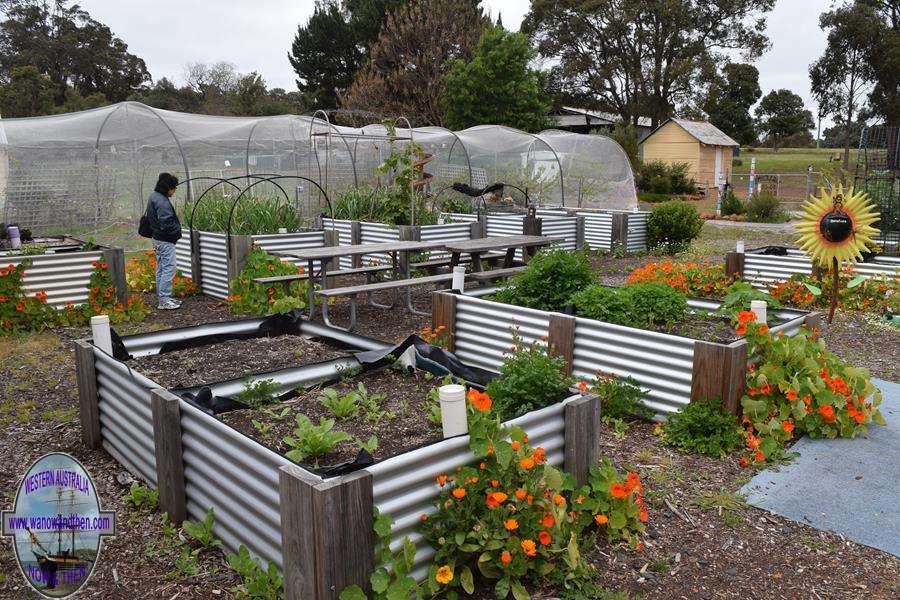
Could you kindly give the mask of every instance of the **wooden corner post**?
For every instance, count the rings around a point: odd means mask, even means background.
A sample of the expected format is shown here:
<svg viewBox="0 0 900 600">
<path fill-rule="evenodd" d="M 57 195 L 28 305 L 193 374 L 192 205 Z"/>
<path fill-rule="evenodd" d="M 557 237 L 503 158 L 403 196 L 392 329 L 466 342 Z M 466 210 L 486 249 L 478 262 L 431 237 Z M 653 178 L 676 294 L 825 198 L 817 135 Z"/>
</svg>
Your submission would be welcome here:
<svg viewBox="0 0 900 600">
<path fill-rule="evenodd" d="M 230 244 L 228 250 L 228 262 L 227 262 L 229 282 L 238 276 L 243 268 L 246 261 L 246 258 L 252 247 L 252 237 L 249 235 L 230 235 Z"/>
<path fill-rule="evenodd" d="M 350 221 L 350 245 L 360 245 L 362 241 L 361 221 Z M 352 257 L 352 268 L 362 268 L 362 255 L 356 255 Z"/>
<path fill-rule="evenodd" d="M 731 251 L 725 254 L 725 271 L 726 275 L 735 277 L 739 279 L 743 277 L 745 261 L 745 254 Z"/>
<path fill-rule="evenodd" d="M 202 271 L 200 237 L 200 230 L 192 230 L 190 233 L 191 270 L 191 280 L 198 286 L 202 286 Z"/>
<path fill-rule="evenodd" d="M 584 216 L 576 216 L 576 250 L 582 250 L 586 249 L 585 237 L 585 233 L 586 219 Z"/>
<path fill-rule="evenodd" d="M 127 304 L 128 293 L 125 270 L 125 261 L 124 250 L 120 248 L 109 248 L 102 251 L 103 260 L 107 265 L 107 269 L 116 292 L 117 301 L 123 304 Z"/>
<path fill-rule="evenodd" d="M 570 376 L 573 370 L 575 329 L 576 320 L 574 316 L 567 315 L 559 313 L 552 313 L 550 316 L 548 332 L 548 343 L 551 353 L 564 359 L 566 363 L 566 374 Z"/>
<path fill-rule="evenodd" d="M 593 394 L 584 394 L 580 397 L 566 404 L 564 409 L 565 433 L 564 469 L 575 477 L 578 486 L 586 484 L 588 479 L 590 467 L 598 463 L 600 451 L 600 397 Z"/>
<path fill-rule="evenodd" d="M 182 443 L 181 415 L 179 398 L 166 390 L 159 388 L 150 391 L 156 462 L 157 485 L 160 510 L 167 513 L 171 522 L 178 525 L 187 520 Z"/>
<path fill-rule="evenodd" d="M 82 432 L 82 440 L 89 449 L 99 449 L 102 443 L 99 416 L 97 381 L 95 366 L 94 346 L 86 340 L 75 340 L 76 379 L 79 398 L 79 410 Z"/>
<path fill-rule="evenodd" d="M 611 250 L 615 248 L 616 244 L 627 248 L 628 226 L 628 214 L 619 212 L 612 213 Z"/>
<path fill-rule="evenodd" d="M 748 348 L 746 340 L 740 340 L 728 345 L 697 341 L 694 346 L 691 388 L 691 402 L 721 400 L 725 410 L 736 415 L 741 414 L 740 400 L 745 390 L 748 355 Z"/>
<path fill-rule="evenodd" d="M 285 599 L 290 600 L 337 600 L 342 590 L 356 584 L 368 593 L 370 576 L 375 567 L 375 535 L 373 529 L 374 500 L 371 474 L 364 470 L 324 481 L 294 465 L 285 465 L 279 469 L 280 504 Z"/>
<path fill-rule="evenodd" d="M 446 335 L 447 343 L 447 349 L 450 353 L 455 351 L 455 333 L 456 307 L 458 295 L 454 293 L 445 291 L 436 291 L 432 293 L 432 329 L 436 331 L 439 327 L 444 326 L 442 332 Z"/>
</svg>

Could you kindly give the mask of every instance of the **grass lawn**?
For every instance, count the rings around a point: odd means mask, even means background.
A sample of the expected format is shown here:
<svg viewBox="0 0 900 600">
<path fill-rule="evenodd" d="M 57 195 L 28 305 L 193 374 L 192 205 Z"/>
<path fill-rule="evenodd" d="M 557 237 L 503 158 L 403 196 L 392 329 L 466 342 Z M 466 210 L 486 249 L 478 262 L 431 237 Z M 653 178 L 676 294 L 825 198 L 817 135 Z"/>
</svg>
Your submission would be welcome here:
<svg viewBox="0 0 900 600">
<path fill-rule="evenodd" d="M 837 174 L 841 164 L 840 160 L 829 162 L 829 157 L 843 157 L 843 149 L 825 148 L 782 148 L 776 153 L 770 148 L 742 148 L 739 159 L 742 164 L 735 164 L 733 170 L 735 174 L 749 174 L 751 158 L 755 156 L 757 161 L 757 173 L 769 174 L 784 173 L 805 173 L 809 165 L 813 166 L 814 171 Z M 851 148 L 850 157 L 850 170 L 855 169 L 857 150 Z"/>
</svg>

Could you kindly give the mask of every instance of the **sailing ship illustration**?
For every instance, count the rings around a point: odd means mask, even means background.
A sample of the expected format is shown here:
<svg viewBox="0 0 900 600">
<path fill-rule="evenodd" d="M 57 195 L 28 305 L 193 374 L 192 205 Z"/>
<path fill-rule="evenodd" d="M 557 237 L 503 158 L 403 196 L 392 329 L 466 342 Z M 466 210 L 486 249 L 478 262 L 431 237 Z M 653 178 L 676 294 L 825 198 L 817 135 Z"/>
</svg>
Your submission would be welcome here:
<svg viewBox="0 0 900 600">
<path fill-rule="evenodd" d="M 87 555 L 93 553 L 88 549 L 92 544 L 78 546 L 78 540 L 84 537 L 85 533 L 77 529 L 70 520 L 68 528 L 56 527 L 56 531 L 40 532 L 45 535 L 49 533 L 49 537 L 55 537 L 56 551 L 52 552 L 53 538 L 42 544 L 38 534 L 29 528 L 25 529 L 30 534 L 31 549 L 40 570 L 40 578 L 48 590 L 63 587 L 78 587 L 91 571 L 93 558 Z M 56 489 L 56 516 L 61 522 L 70 515 L 77 514 L 76 507 L 84 503 L 76 502 L 73 490 L 68 490 L 68 498 L 63 501 L 63 488 Z"/>
</svg>

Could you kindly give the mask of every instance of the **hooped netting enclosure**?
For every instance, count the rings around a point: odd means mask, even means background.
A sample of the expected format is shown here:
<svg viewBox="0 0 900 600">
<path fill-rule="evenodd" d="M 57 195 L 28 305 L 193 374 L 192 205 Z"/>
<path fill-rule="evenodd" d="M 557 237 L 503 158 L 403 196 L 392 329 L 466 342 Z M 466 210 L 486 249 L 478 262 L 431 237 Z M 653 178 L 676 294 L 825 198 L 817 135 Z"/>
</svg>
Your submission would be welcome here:
<svg viewBox="0 0 900 600">
<path fill-rule="evenodd" d="M 854 185 L 867 191 L 881 218 L 875 225 L 881 232 L 877 240 L 887 254 L 900 254 L 900 126 L 881 126 L 865 127 L 861 133 Z"/>
<path fill-rule="evenodd" d="M 332 197 L 350 188 L 386 184 L 391 176 L 376 170 L 393 151 L 409 143 L 418 144 L 430 159 L 425 167 L 428 194 L 444 194 L 451 183 L 462 182 L 478 188 L 499 180 L 526 191 L 539 205 L 635 211 L 637 204 L 633 175 L 627 156 L 611 138 L 549 130 L 536 135 L 497 125 L 484 125 L 457 132 L 438 127 L 413 127 L 404 119 L 396 120 L 397 129 L 390 132 L 382 123 L 353 127 L 334 125 L 321 110 L 312 116 L 232 117 L 190 114 L 158 109 L 135 102 L 125 102 L 96 109 L 63 115 L 0 120 L 0 222 L 14 222 L 44 234 L 59 233 L 84 235 L 111 232 L 130 235 L 160 171 L 169 171 L 188 182 L 179 189 L 175 202 L 191 202 L 214 185 L 216 194 L 231 197 L 254 182 L 253 194 L 286 197 L 306 221 L 325 211 L 327 204 L 320 190 L 301 177 L 317 182 Z M 279 175 L 278 186 L 253 175 Z M 505 193 L 516 198 L 521 193 L 511 186 Z M 234 185 L 222 185 L 220 179 L 234 177 Z"/>
</svg>

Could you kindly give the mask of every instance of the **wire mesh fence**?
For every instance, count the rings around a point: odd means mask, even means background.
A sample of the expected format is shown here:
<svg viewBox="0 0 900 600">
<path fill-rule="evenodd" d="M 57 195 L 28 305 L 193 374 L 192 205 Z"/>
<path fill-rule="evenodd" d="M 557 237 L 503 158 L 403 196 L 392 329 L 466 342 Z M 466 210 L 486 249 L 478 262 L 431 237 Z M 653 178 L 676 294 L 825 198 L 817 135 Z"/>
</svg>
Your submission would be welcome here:
<svg viewBox="0 0 900 600">
<path fill-rule="evenodd" d="M 878 241 L 885 251 L 894 254 L 900 254 L 900 126 L 876 126 L 866 128 L 862 131 L 855 175 L 855 186 L 864 188 L 879 211 L 881 219 L 877 226 L 881 232 Z"/>
</svg>

